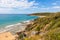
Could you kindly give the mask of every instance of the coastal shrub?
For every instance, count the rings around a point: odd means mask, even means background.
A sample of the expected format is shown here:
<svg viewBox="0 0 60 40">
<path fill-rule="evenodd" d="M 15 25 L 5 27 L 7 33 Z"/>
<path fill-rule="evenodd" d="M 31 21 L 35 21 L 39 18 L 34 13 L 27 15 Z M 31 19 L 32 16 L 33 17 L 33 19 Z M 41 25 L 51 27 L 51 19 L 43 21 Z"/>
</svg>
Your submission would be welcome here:
<svg viewBox="0 0 60 40">
<path fill-rule="evenodd" d="M 25 30 L 27 30 L 27 32 L 31 33 L 34 30 L 34 31 L 37 31 L 40 32 L 40 35 L 39 36 L 35 36 L 34 35 L 31 37 L 29 36 L 29 38 L 28 37 L 25 37 L 25 40 L 37 40 L 40 39 L 40 37 L 41 37 L 41 40 L 44 39 L 44 40 L 60 40 L 60 12 L 59 13 L 48 14 L 48 13 L 45 13 L 45 14 L 40 14 L 38 13 L 38 14 L 34 14 L 40 16 L 40 15 L 43 15 L 47 17 L 40 18 L 40 17 L 36 19 L 33 21 L 33 24 L 29 25 Z M 23 35 L 20 34 L 20 36 L 21 38 L 24 38 L 22 37 Z M 41 30 L 43 30 L 42 32 Z M 46 29 L 44 30 L 44 29 Z M 41 36 L 39 37 L 39 36 Z M 30 35 L 30 34 L 29 34 Z"/>
<path fill-rule="evenodd" d="M 56 28 L 52 30 L 51 30 L 45 34 L 44 38 L 46 39 L 44 40 L 60 40 L 60 28 Z"/>
</svg>

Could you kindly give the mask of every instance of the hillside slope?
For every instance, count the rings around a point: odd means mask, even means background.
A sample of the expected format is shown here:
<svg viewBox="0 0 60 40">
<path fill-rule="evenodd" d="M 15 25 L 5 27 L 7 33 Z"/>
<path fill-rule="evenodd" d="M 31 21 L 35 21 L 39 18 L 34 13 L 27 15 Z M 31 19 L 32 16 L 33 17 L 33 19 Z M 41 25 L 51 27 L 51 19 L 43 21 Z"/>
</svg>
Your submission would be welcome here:
<svg viewBox="0 0 60 40">
<path fill-rule="evenodd" d="M 25 29 L 25 31 L 20 34 L 19 34 L 19 38 L 20 40 L 60 40 L 60 13 L 53 13 L 52 15 L 48 14 L 47 16 L 44 13 L 43 16 L 46 16 L 46 17 L 42 17 L 42 18 L 39 17 L 39 18 L 35 19 L 34 22 L 31 24 L 30 25 L 27 25 L 27 28 Z M 40 17 L 41 15 L 38 14 Z M 23 35 L 24 32 L 25 36 Z M 22 37 L 21 37 L 21 34 L 22 34 Z M 22 38 L 22 39 L 21 39 Z"/>
</svg>

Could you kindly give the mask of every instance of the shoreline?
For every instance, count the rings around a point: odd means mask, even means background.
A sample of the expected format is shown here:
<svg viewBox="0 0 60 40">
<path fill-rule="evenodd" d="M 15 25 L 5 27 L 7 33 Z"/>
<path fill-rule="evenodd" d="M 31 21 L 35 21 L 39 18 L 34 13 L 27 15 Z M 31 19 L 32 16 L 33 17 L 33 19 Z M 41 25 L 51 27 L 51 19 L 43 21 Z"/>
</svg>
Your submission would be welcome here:
<svg viewBox="0 0 60 40">
<path fill-rule="evenodd" d="M 0 33 L 9 32 L 13 33 L 14 34 L 17 32 L 23 31 L 27 26 L 29 24 L 34 20 L 26 20 L 28 21 L 24 21 L 16 24 L 10 25 L 7 26 L 1 29 L 0 28 Z"/>
</svg>

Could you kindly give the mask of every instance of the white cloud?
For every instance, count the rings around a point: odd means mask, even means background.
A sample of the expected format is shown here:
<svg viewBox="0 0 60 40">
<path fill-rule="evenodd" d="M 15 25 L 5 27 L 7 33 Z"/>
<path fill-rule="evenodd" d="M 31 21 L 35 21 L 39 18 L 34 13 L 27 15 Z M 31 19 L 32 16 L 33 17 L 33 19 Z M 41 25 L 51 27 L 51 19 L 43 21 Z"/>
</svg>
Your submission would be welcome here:
<svg viewBox="0 0 60 40">
<path fill-rule="evenodd" d="M 28 0 L 0 0 L 0 13 L 6 13 L 13 12 L 13 9 L 15 11 L 14 7 L 15 8 L 16 8 L 20 10 L 24 9 L 22 10 L 27 9 L 28 9 L 32 7 L 34 7 L 35 3 L 37 5 L 39 4 L 34 1 L 28 2 Z"/>
<path fill-rule="evenodd" d="M 49 10 L 51 8 L 48 7 L 46 8 L 40 8 L 44 10 Z"/>
<path fill-rule="evenodd" d="M 54 6 L 51 8 L 60 9 L 60 6 Z"/>
<path fill-rule="evenodd" d="M 0 13 L 8 13 L 12 11 L 12 9 L 8 8 L 0 8 Z"/>
<path fill-rule="evenodd" d="M 0 7 L 6 7 L 11 8 L 15 7 L 22 8 L 28 8 L 34 5 L 35 3 L 35 1 L 28 2 L 28 0 L 19 0 L 21 1 L 15 0 L 0 0 Z"/>
</svg>

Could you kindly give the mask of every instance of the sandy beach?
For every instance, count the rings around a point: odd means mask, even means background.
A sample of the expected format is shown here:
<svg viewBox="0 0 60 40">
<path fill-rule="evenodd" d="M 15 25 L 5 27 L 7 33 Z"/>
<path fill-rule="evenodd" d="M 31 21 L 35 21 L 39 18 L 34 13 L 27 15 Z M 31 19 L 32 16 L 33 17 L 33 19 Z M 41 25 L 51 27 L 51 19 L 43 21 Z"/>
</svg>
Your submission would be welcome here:
<svg viewBox="0 0 60 40">
<path fill-rule="evenodd" d="M 24 21 L 16 24 L 6 26 L 5 28 L 0 29 L 0 40 L 16 40 L 18 36 L 16 33 L 19 32 L 24 31 L 27 26 L 27 25 L 32 23 L 32 20 L 26 20 L 28 21 Z"/>
</svg>

